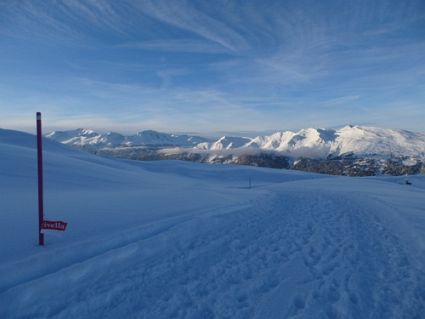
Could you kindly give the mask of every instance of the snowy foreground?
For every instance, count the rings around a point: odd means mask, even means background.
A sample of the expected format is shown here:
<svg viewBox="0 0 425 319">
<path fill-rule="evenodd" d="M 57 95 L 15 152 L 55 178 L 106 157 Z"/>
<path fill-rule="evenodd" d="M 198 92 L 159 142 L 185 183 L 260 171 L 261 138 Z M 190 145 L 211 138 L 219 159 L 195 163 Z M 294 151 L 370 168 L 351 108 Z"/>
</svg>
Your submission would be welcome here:
<svg viewBox="0 0 425 319">
<path fill-rule="evenodd" d="M 69 221 L 66 233 L 47 232 L 45 247 L 37 247 L 36 165 L 34 136 L 0 129 L 0 318 L 302 318 L 425 318 L 425 176 L 408 177 L 413 185 L 404 185 L 405 177 L 357 178 L 333 177 L 281 170 L 219 165 L 207 165 L 174 161 L 142 162 L 106 159 L 73 150 L 49 140 L 45 141 L 46 218 Z"/>
</svg>

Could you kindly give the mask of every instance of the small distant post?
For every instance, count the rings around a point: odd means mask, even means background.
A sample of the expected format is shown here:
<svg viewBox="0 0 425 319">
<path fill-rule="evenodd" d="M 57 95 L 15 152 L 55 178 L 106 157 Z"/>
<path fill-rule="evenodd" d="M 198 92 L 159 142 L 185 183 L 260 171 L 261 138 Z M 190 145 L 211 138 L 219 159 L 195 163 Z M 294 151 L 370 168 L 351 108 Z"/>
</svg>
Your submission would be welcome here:
<svg viewBox="0 0 425 319">
<path fill-rule="evenodd" d="M 42 224 L 44 220 L 44 215 L 43 192 L 43 165 L 42 142 L 42 131 L 41 112 L 37 112 L 36 115 L 37 139 L 37 164 L 38 186 L 38 203 L 39 237 L 39 245 L 44 247 L 44 233 L 42 233 Z"/>
</svg>

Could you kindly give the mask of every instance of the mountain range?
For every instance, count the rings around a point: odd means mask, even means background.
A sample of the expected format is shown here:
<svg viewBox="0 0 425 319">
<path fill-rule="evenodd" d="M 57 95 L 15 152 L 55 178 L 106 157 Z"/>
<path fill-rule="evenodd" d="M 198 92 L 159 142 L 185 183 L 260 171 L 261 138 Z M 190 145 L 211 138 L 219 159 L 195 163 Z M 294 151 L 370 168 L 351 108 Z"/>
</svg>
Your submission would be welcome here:
<svg viewBox="0 0 425 319">
<path fill-rule="evenodd" d="M 54 131 L 46 135 L 46 137 L 61 143 L 81 148 L 88 147 L 96 148 L 111 147 L 153 146 L 168 146 L 193 147 L 201 143 L 209 141 L 209 139 L 198 136 L 178 135 L 158 132 L 151 130 L 145 130 L 133 135 L 124 135 L 114 132 L 109 132 L 102 134 L 89 129 L 84 129 L 80 128 L 75 130 L 61 131 Z"/>
<path fill-rule="evenodd" d="M 402 130 L 349 125 L 338 129 L 318 129 L 312 128 L 302 129 L 297 132 L 287 131 L 278 132 L 265 136 L 258 136 L 254 138 L 244 137 L 223 136 L 217 139 L 191 135 L 181 135 L 165 133 L 149 130 L 142 131 L 132 135 L 125 135 L 113 132 L 103 133 L 98 133 L 88 129 L 79 129 L 68 131 L 54 131 L 45 136 L 60 143 L 96 152 L 104 149 L 145 148 L 160 149 L 164 151 L 192 153 L 227 154 L 248 154 L 266 152 L 271 152 L 294 159 L 299 158 L 324 159 L 352 154 L 358 156 L 393 157 L 410 157 L 425 158 L 425 134 Z"/>
</svg>

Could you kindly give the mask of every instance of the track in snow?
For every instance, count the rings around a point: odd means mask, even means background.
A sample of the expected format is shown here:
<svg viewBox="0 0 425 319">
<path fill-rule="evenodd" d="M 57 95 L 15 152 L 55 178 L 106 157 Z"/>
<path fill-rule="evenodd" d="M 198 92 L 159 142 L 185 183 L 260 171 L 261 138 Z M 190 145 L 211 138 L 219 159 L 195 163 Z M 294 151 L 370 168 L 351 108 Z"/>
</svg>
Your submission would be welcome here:
<svg viewBox="0 0 425 319">
<path fill-rule="evenodd" d="M 205 213 L 169 227 L 150 238 L 140 239 L 7 290 L 0 297 L 5 308 L 0 309 L 0 317 L 63 318 L 237 318 L 419 318 L 425 311 L 425 278 L 423 273 L 412 266 L 400 240 L 385 227 L 374 213 L 367 210 L 357 202 L 323 192 L 308 194 L 294 191 L 276 191 L 243 209 Z"/>
</svg>

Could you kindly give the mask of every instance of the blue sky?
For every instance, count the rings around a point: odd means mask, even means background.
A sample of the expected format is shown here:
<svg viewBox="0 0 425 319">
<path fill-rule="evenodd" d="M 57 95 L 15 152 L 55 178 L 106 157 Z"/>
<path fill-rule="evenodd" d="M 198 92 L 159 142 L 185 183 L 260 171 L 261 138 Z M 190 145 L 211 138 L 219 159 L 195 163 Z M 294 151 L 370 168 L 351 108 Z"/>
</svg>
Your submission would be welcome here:
<svg viewBox="0 0 425 319">
<path fill-rule="evenodd" d="M 0 8 L 0 127 L 29 130 L 34 126 L 34 113 L 39 110 L 44 113 L 46 130 L 85 127 L 101 131 L 112 130 L 127 133 L 150 129 L 173 132 L 196 132 L 206 134 L 225 132 L 241 132 L 245 134 L 308 127 L 335 127 L 347 124 L 357 124 L 425 131 L 423 125 L 425 118 L 425 0 L 383 1 L 364 0 L 306 1 L 229 1 L 172 1 L 30 0 L 1 0 Z"/>
</svg>

